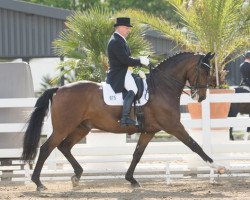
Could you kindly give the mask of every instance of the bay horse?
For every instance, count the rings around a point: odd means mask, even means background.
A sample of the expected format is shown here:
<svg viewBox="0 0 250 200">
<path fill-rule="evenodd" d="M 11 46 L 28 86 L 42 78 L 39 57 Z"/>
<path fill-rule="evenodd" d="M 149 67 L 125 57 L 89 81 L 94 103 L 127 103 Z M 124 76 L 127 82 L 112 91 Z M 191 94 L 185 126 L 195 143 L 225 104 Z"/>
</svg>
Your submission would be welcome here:
<svg viewBox="0 0 250 200">
<path fill-rule="evenodd" d="M 121 127 L 118 121 L 120 119 L 122 106 L 108 106 L 104 102 L 101 84 L 88 81 L 82 81 L 56 88 L 48 89 L 38 98 L 34 109 L 28 122 L 28 126 L 24 135 L 22 159 L 26 162 L 32 161 L 36 156 L 43 120 L 46 114 L 51 100 L 51 114 L 53 130 L 52 134 L 41 147 L 37 162 L 31 178 L 36 185 L 39 192 L 47 188 L 40 182 L 40 174 L 45 161 L 51 153 L 53 149 L 57 147 L 71 164 L 75 173 L 71 178 L 73 187 L 79 184 L 83 169 L 71 153 L 72 147 L 89 133 L 93 128 L 105 131 L 119 134 L 124 133 L 133 134 L 138 132 L 138 128 L 134 126 Z M 125 175 L 125 179 L 130 182 L 132 187 L 140 187 L 140 185 L 134 177 L 134 171 L 144 152 L 149 142 L 157 132 L 163 130 L 177 138 L 197 154 L 212 167 L 216 168 L 220 173 L 224 173 L 225 168 L 215 163 L 189 135 L 183 126 L 180 121 L 180 97 L 187 80 L 190 84 L 192 97 L 200 102 L 206 98 L 206 92 L 209 79 L 210 67 L 210 61 L 213 57 L 213 54 L 209 53 L 205 55 L 188 52 L 182 52 L 164 60 L 151 70 L 150 76 L 147 79 L 149 90 L 149 101 L 143 106 L 143 110 L 145 117 L 145 132 L 141 133 L 130 165 Z"/>
<path fill-rule="evenodd" d="M 239 114 L 237 113 L 244 114 L 248 114 L 250 118 L 250 103 L 231 103 L 229 112 L 228 117 L 235 117 Z M 247 86 L 240 86 L 236 88 L 235 89 L 235 93 L 249 93 L 249 87 Z M 230 140 L 234 140 L 233 131 L 233 127 L 230 127 L 229 132 Z M 250 132 L 250 127 L 247 127 L 247 132 Z"/>
</svg>

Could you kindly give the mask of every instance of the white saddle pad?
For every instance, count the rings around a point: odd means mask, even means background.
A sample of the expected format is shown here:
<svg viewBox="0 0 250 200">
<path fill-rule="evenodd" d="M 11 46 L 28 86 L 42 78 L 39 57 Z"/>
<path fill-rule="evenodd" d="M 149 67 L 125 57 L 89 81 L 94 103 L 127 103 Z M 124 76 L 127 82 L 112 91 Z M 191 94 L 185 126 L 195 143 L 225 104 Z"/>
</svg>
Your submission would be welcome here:
<svg viewBox="0 0 250 200">
<path fill-rule="evenodd" d="M 100 83 L 102 84 L 103 92 L 104 102 L 108 105 L 118 106 L 122 106 L 123 104 L 123 102 L 122 93 L 115 93 L 110 84 L 108 84 L 105 82 Z M 139 106 L 141 106 L 147 103 L 148 99 L 147 84 L 145 79 L 143 79 L 144 89 L 142 96 L 140 99 L 140 104 L 137 100 L 136 103 L 136 105 Z"/>
</svg>

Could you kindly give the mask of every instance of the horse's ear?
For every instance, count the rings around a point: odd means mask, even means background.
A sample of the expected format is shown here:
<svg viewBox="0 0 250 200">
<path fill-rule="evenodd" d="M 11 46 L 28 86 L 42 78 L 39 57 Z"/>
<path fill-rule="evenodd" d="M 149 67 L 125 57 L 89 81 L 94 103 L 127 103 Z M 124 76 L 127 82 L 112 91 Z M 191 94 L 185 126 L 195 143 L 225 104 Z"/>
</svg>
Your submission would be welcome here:
<svg viewBox="0 0 250 200">
<path fill-rule="evenodd" d="M 213 58 L 215 54 L 213 52 L 213 55 L 210 51 L 209 53 L 207 53 L 203 59 L 204 60 L 209 60 Z"/>
<path fill-rule="evenodd" d="M 215 53 L 210 54 L 210 59 L 212 59 L 215 56 Z M 211 53 L 211 52 L 210 52 Z"/>
</svg>

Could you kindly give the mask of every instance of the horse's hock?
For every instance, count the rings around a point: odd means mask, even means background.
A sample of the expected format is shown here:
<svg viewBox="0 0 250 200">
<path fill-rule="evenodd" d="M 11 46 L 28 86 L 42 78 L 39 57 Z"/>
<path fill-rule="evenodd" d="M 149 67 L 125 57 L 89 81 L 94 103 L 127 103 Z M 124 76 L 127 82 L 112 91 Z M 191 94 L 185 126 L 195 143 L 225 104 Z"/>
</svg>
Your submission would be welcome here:
<svg viewBox="0 0 250 200">
<path fill-rule="evenodd" d="M 27 98 L 34 97 L 34 91 L 31 73 L 29 65 L 26 63 L 22 62 L 20 63 L 0 63 L 0 98 L 4 99 L 5 98 Z M 9 107 L 6 105 L 2 105 L 4 106 L 0 106 L 0 123 L 4 124 L 11 123 L 25 123 L 32 109 L 33 108 L 23 108 L 21 107 L 17 108 Z M 17 132 L 12 132 L 8 130 L 7 132 L 0 132 L 0 149 L 14 149 L 22 147 L 23 133 L 20 133 L 21 129 Z"/>
</svg>

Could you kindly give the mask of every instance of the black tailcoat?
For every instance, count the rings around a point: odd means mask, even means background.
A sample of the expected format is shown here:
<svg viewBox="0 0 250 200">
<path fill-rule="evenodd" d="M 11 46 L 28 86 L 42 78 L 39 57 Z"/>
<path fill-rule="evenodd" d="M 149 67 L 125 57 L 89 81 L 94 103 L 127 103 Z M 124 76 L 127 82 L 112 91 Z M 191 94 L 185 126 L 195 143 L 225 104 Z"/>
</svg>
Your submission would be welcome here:
<svg viewBox="0 0 250 200">
<path fill-rule="evenodd" d="M 131 57 L 131 53 L 129 48 L 125 40 L 119 34 L 115 33 L 111 36 L 111 37 L 108 44 L 107 50 L 109 62 L 109 70 L 107 74 L 106 81 L 106 82 L 110 84 L 113 89 L 116 93 L 122 92 L 124 88 L 125 75 L 129 66 L 141 66 L 140 59 L 135 59 Z"/>
</svg>

